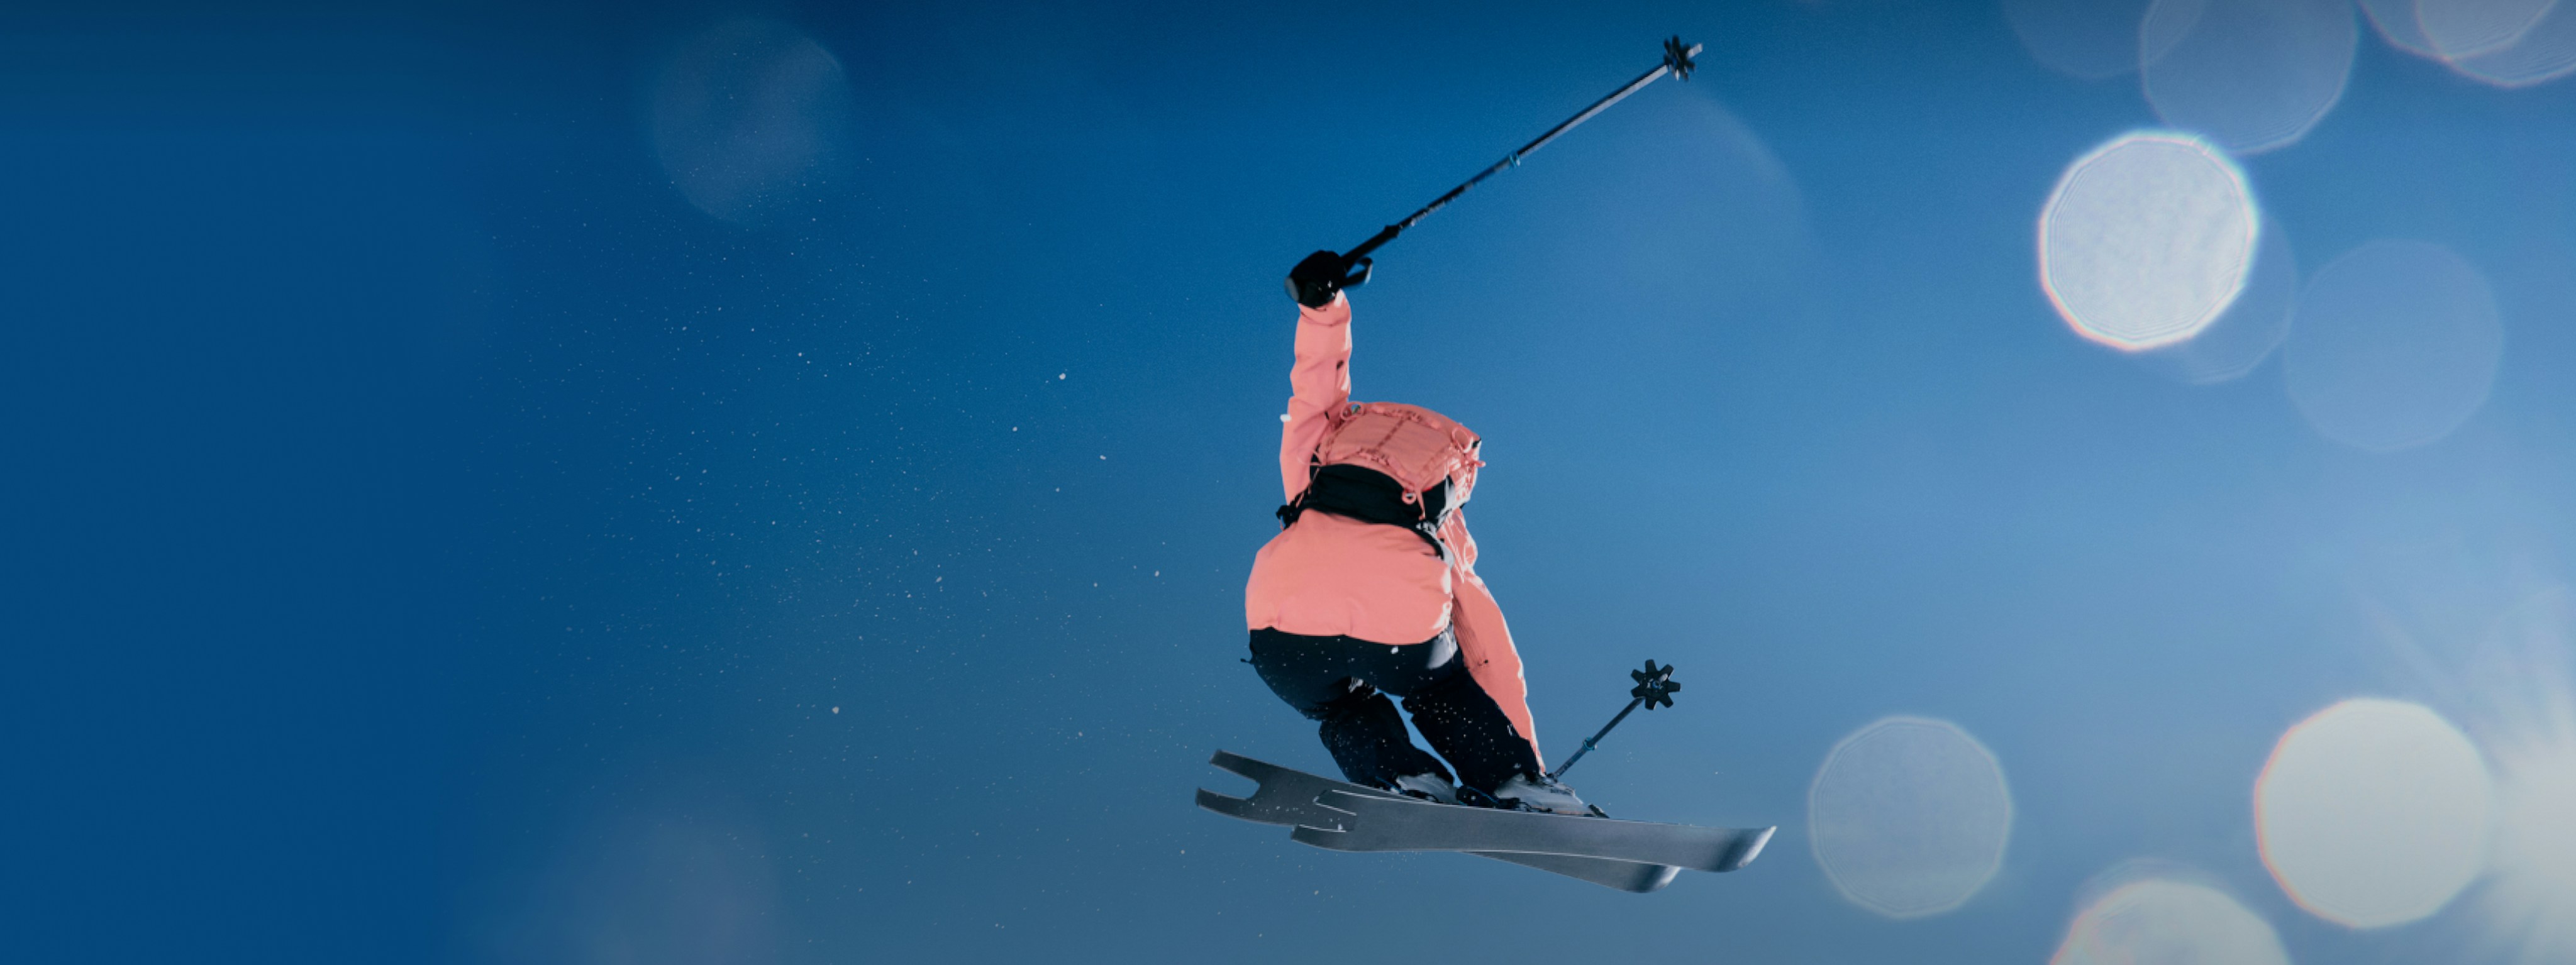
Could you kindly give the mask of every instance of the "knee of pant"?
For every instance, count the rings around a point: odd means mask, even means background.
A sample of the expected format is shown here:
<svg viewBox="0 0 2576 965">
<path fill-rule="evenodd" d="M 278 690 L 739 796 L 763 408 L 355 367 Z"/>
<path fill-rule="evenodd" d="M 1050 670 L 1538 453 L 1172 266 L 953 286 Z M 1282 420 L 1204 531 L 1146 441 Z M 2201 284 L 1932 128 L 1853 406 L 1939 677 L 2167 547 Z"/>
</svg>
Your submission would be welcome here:
<svg viewBox="0 0 2576 965">
<path fill-rule="evenodd" d="M 1327 722 L 1338 720 L 1352 720 L 1370 716 L 1378 710 L 1379 705 L 1389 705 L 1387 709 L 1392 710 L 1391 705 L 1374 687 L 1352 680 L 1352 688 L 1339 696 L 1316 705 L 1298 708 L 1308 719 Z"/>
<path fill-rule="evenodd" d="M 1414 691 L 1404 699 L 1404 706 L 1407 711 L 1416 714 L 1442 714 L 1470 705 L 1476 698 L 1484 696 L 1481 688 L 1469 674 L 1459 673 Z"/>
<path fill-rule="evenodd" d="M 1374 694 L 1362 681 L 1348 677 L 1328 681 L 1295 674 L 1273 675 L 1257 665 L 1265 685 L 1280 699 L 1309 719 L 1323 719 L 1334 705 L 1351 699 L 1363 691 Z"/>
</svg>

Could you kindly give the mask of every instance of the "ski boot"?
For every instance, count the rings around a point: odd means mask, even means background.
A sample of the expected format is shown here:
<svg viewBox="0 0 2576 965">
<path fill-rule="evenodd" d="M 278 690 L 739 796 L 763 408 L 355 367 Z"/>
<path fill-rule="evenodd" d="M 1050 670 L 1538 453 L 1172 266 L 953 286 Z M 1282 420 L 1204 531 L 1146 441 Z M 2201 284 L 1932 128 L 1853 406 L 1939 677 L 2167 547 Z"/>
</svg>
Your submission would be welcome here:
<svg viewBox="0 0 2576 965">
<path fill-rule="evenodd" d="M 1525 775 L 1515 775 L 1490 794 L 1478 795 L 1495 803 L 1487 805 L 1507 809 L 1575 816 L 1607 817 L 1606 812 L 1581 800 L 1570 787 L 1544 776 L 1533 779 Z"/>
<path fill-rule="evenodd" d="M 1460 804 L 1460 789 L 1455 786 L 1447 775 L 1435 771 L 1398 778 L 1391 790 L 1410 798 L 1444 804 Z"/>
</svg>

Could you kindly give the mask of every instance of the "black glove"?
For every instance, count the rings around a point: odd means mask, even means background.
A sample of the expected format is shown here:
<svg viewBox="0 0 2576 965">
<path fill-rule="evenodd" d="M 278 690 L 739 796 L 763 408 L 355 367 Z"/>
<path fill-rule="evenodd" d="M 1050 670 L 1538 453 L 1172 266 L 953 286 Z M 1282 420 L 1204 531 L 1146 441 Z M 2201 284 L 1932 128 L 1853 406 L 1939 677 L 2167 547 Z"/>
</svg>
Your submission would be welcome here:
<svg viewBox="0 0 2576 965">
<path fill-rule="evenodd" d="M 1370 274 L 1371 264 L 1367 258 L 1357 259 L 1357 272 L 1349 271 L 1354 263 L 1331 251 L 1318 251 L 1308 256 L 1294 267 L 1287 277 L 1286 286 L 1292 297 L 1300 304 L 1312 308 L 1321 308 L 1330 304 L 1337 293 L 1346 288 L 1355 287 L 1365 282 Z"/>
</svg>

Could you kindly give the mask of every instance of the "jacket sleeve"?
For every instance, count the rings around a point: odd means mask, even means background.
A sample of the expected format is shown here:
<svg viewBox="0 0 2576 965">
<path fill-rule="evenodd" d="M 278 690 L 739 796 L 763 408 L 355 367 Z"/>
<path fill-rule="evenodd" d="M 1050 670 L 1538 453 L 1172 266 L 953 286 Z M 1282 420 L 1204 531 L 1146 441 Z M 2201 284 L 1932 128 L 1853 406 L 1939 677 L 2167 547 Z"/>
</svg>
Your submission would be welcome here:
<svg viewBox="0 0 2576 965">
<path fill-rule="evenodd" d="M 1346 297 L 1337 294 L 1334 301 L 1320 309 L 1301 306 L 1294 347 L 1295 361 L 1291 374 L 1292 394 L 1284 420 L 1280 457 L 1285 502 L 1294 502 L 1308 485 L 1310 457 L 1317 451 L 1330 424 L 1329 416 L 1349 403 L 1351 385 L 1347 366 L 1352 349 L 1349 324 L 1352 313 Z"/>
<path fill-rule="evenodd" d="M 1528 704 L 1521 663 L 1504 617 L 1490 592 L 1473 569 L 1477 550 L 1463 518 L 1463 509 L 1453 512 L 1441 528 L 1442 542 L 1449 547 L 1453 558 L 1454 609 L 1451 620 L 1458 645 L 1474 679 L 1505 713 L 1517 733 L 1529 742 L 1532 755 L 1545 767 Z"/>
</svg>

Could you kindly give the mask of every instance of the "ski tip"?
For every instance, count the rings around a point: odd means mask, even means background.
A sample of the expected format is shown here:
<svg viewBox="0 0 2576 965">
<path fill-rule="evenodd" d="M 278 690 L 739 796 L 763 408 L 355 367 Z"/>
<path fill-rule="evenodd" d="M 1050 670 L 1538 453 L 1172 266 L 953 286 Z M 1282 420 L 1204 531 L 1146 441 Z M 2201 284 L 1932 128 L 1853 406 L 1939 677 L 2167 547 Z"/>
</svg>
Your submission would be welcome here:
<svg viewBox="0 0 2576 965">
<path fill-rule="evenodd" d="M 1758 856 L 1777 830 L 1777 826 L 1771 826 L 1747 835 L 1726 855 L 1718 871 L 1734 871 L 1746 866 Z"/>
<path fill-rule="evenodd" d="M 1658 891 L 1671 884 L 1684 869 L 1676 866 L 1655 865 L 1646 867 L 1651 868 L 1628 884 L 1610 885 L 1620 890 L 1641 894 Z"/>
<path fill-rule="evenodd" d="M 1624 892 L 1643 894 L 1660 890 L 1672 883 L 1684 869 L 1676 866 L 1541 853 L 1467 852 L 1478 856 L 1528 867 Z"/>
<path fill-rule="evenodd" d="M 1677 866 L 1638 864 L 1630 877 L 1614 880 L 1591 878 L 1584 879 L 1620 891 L 1638 894 L 1645 894 L 1659 891 L 1673 883 L 1685 869 Z"/>
</svg>

